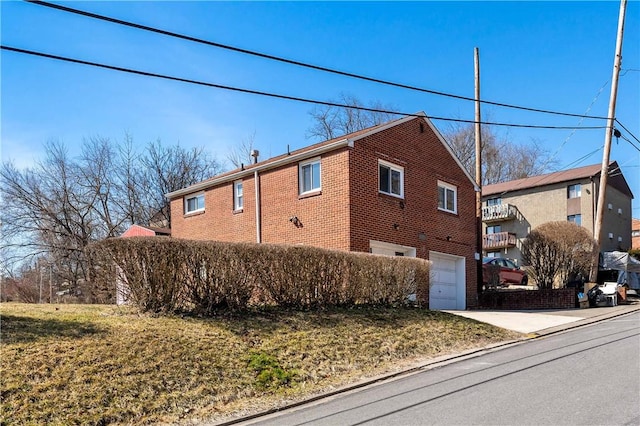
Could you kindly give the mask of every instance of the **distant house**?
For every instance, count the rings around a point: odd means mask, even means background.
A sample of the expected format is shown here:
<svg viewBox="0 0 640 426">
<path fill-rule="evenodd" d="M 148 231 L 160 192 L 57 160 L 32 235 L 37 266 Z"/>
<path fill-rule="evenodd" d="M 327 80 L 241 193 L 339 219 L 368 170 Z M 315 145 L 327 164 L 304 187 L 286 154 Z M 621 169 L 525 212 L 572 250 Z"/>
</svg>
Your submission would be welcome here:
<svg viewBox="0 0 640 426">
<path fill-rule="evenodd" d="M 165 228 L 147 227 L 139 225 L 134 224 L 127 229 L 121 236 L 121 238 L 133 237 L 138 236 L 171 236 L 171 231 L 169 228 Z"/>
<path fill-rule="evenodd" d="M 632 249 L 636 249 L 636 250 L 640 249 L 640 219 L 633 218 L 632 221 L 632 230 L 631 234 L 632 240 Z"/>
<path fill-rule="evenodd" d="M 168 194 L 171 206 L 172 236 L 176 238 L 238 242 L 302 244 L 325 248 L 397 256 L 415 256 L 433 262 L 429 304 L 432 309 L 463 309 L 476 304 L 475 192 L 478 188 L 424 112 L 316 144 L 235 170 Z"/>
<path fill-rule="evenodd" d="M 601 170 L 601 164 L 596 164 L 543 175 L 485 186 L 482 194 L 483 250 L 487 256 L 507 257 L 520 262 L 522 242 L 531 230 L 544 223 L 552 221 L 570 221 L 584 226 L 593 236 Z M 604 213 L 600 237 L 601 251 L 628 250 L 631 246 L 631 220 L 633 195 L 616 161 L 609 165 Z"/>
</svg>

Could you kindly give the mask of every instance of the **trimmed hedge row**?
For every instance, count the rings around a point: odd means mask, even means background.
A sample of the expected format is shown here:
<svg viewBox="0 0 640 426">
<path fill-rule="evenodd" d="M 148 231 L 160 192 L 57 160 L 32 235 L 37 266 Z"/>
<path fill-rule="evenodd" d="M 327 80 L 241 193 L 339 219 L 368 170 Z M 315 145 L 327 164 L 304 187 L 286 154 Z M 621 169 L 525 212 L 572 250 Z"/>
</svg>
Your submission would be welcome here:
<svg viewBox="0 0 640 426">
<path fill-rule="evenodd" d="M 128 299 L 143 311 L 172 313 L 185 312 L 208 315 L 224 309 L 239 311 L 251 306 L 274 305 L 289 308 L 306 309 L 315 307 L 348 306 L 359 304 L 390 305 L 406 303 L 413 294 L 428 294 L 430 263 L 422 259 L 376 256 L 368 254 L 327 250 L 314 247 L 240 243 L 208 242 L 151 237 L 106 239 L 87 247 L 96 263 L 96 284 L 114 286 L 114 278 L 125 284 Z"/>
</svg>

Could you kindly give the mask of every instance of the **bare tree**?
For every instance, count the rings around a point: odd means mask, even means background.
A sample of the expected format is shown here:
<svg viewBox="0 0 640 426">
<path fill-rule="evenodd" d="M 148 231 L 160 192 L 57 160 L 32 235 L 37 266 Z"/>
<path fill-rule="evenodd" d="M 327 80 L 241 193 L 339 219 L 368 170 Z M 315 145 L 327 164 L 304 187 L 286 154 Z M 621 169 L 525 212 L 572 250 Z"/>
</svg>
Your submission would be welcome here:
<svg viewBox="0 0 640 426">
<path fill-rule="evenodd" d="M 0 192 L 3 202 L 0 217 L 2 236 L 0 248 L 3 275 L 10 275 L 13 265 L 30 264 L 36 259 L 40 262 L 45 262 L 67 289 L 74 293 L 79 289 L 84 289 L 86 301 L 107 300 L 86 283 L 92 282 L 93 263 L 85 249 L 91 242 L 119 235 L 133 223 L 146 223 L 158 212 L 166 217 L 166 223 L 170 224 L 170 213 L 165 194 L 208 178 L 220 171 L 218 163 L 205 154 L 202 148 L 185 149 L 178 146 L 166 147 L 159 142 L 149 144 L 142 154 L 136 154 L 131 138 L 126 138 L 124 146 L 119 146 L 104 138 L 95 137 L 83 141 L 80 157 L 72 159 L 63 143 L 55 142 L 45 143 L 44 158 L 32 168 L 18 169 L 12 162 L 4 162 L 0 168 Z"/>
<path fill-rule="evenodd" d="M 384 111 L 396 111 L 393 107 L 383 105 L 380 101 L 376 101 L 369 104 L 367 108 L 379 110 L 381 111 L 371 111 L 359 109 L 366 106 L 358 99 L 352 95 L 341 93 L 339 99 L 331 102 L 345 105 L 348 107 L 319 106 L 310 111 L 313 122 L 311 127 L 307 130 L 307 137 L 323 140 L 332 139 L 339 136 L 357 131 L 395 119 L 399 116 L 393 112 L 381 112 Z"/>
<path fill-rule="evenodd" d="M 561 286 L 566 285 L 567 281 L 580 274 L 588 274 L 592 257 L 596 247 L 595 242 L 586 229 L 571 222 L 558 221 L 544 223 L 535 229 L 526 237 L 522 247 L 522 255 L 523 263 L 529 266 L 529 272 L 535 280 L 538 288 L 544 289 L 553 288 L 556 278 Z"/>
<path fill-rule="evenodd" d="M 146 195 L 145 202 L 156 214 L 164 219 L 166 226 L 170 228 L 171 220 L 170 204 L 165 196 L 166 194 L 186 187 L 211 177 L 221 172 L 222 168 L 216 160 L 212 158 L 201 148 L 184 149 L 179 146 L 165 147 L 159 140 L 154 143 L 150 143 L 141 159 L 141 163 L 145 171 L 144 178 L 144 184 L 148 189 Z"/>
<path fill-rule="evenodd" d="M 491 126 L 482 126 L 482 145 L 481 149 L 482 161 L 482 184 L 486 185 L 523 178 L 540 174 L 555 165 L 549 154 L 535 139 L 529 144 L 518 144 L 510 140 L 508 136 L 499 136 Z M 443 132 L 443 136 L 470 175 L 475 177 L 475 129 L 473 124 L 455 123 L 450 125 L 447 130 Z"/>
</svg>

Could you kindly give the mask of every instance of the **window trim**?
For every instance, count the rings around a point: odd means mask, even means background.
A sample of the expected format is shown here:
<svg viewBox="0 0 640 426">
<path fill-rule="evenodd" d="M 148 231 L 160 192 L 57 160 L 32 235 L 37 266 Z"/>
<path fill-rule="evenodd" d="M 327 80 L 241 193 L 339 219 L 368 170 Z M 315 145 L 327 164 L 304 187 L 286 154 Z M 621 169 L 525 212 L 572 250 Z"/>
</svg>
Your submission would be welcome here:
<svg viewBox="0 0 640 426">
<path fill-rule="evenodd" d="M 242 211 L 244 206 L 243 180 L 235 180 L 232 185 L 233 189 L 233 211 Z M 241 188 L 241 195 L 238 194 L 238 187 Z"/>
<path fill-rule="evenodd" d="M 204 191 L 200 191 L 202 192 L 194 193 L 190 194 L 183 197 L 184 214 L 187 215 L 193 214 L 205 211 L 205 195 Z M 189 210 L 189 200 L 196 199 L 200 199 L 198 198 L 202 198 L 202 207 L 198 207 L 199 203 L 197 200 L 196 204 L 196 209 L 192 210 Z"/>
<path fill-rule="evenodd" d="M 391 196 L 402 199 L 404 199 L 404 175 L 405 177 L 404 167 L 379 159 L 378 162 L 378 191 L 379 193 Z M 400 194 L 396 194 L 392 192 L 383 191 L 380 187 L 380 179 L 381 175 L 380 172 L 381 166 L 388 168 L 390 172 L 395 171 L 400 174 Z M 391 191 L 392 182 L 391 181 L 391 172 L 389 175 L 389 183 L 388 181 L 390 191 Z"/>
<path fill-rule="evenodd" d="M 457 187 L 442 181 L 438 180 L 437 184 L 438 188 L 438 210 L 450 213 L 457 214 L 457 209 L 458 205 L 457 198 Z M 453 191 L 453 210 L 451 210 L 446 207 L 447 203 L 446 202 L 446 198 L 447 190 Z M 440 208 L 439 201 L 439 192 L 440 188 L 445 189 L 445 195 L 444 206 Z"/>
<path fill-rule="evenodd" d="M 299 195 L 304 195 L 318 193 L 322 190 L 322 172 L 321 157 L 314 157 L 314 158 L 299 162 L 298 165 L 298 183 Z M 314 164 L 318 164 L 319 170 L 319 180 L 317 188 L 313 187 L 310 190 L 304 191 L 304 175 L 303 171 L 304 167 L 309 166 L 313 166 Z M 313 173 L 312 171 L 311 176 L 311 183 L 313 186 Z M 313 171 L 312 167 L 311 170 Z"/>
</svg>

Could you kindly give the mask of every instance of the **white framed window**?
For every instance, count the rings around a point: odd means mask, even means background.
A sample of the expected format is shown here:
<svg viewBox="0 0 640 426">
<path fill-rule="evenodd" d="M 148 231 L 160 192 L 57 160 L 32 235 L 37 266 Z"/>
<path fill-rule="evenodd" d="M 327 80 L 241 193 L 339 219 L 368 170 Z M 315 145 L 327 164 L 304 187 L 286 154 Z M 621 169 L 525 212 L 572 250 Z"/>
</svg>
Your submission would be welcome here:
<svg viewBox="0 0 640 426">
<path fill-rule="evenodd" d="M 457 213 L 457 187 L 438 180 L 438 209 L 449 212 L 453 213 Z"/>
<path fill-rule="evenodd" d="M 567 198 L 571 199 L 572 198 L 580 198 L 581 196 L 581 186 L 580 184 L 577 184 L 573 185 L 569 185 L 567 188 Z"/>
<path fill-rule="evenodd" d="M 299 193 L 301 194 L 316 192 L 321 190 L 321 165 L 320 158 L 316 158 L 299 163 Z"/>
<path fill-rule="evenodd" d="M 204 193 L 200 193 L 196 194 L 185 196 L 184 201 L 184 210 L 185 214 L 193 213 L 195 212 L 204 211 L 205 207 L 204 198 Z"/>
<path fill-rule="evenodd" d="M 400 198 L 404 198 L 404 168 L 382 160 L 379 160 L 379 192 L 385 194 L 395 196 Z"/>
<path fill-rule="evenodd" d="M 234 210 L 242 210 L 243 208 L 243 184 L 242 180 L 238 180 L 233 183 L 233 206 Z"/>
<path fill-rule="evenodd" d="M 493 206 L 500 205 L 502 204 L 502 200 L 499 196 L 498 198 L 491 198 L 486 200 L 486 206 Z"/>
</svg>

